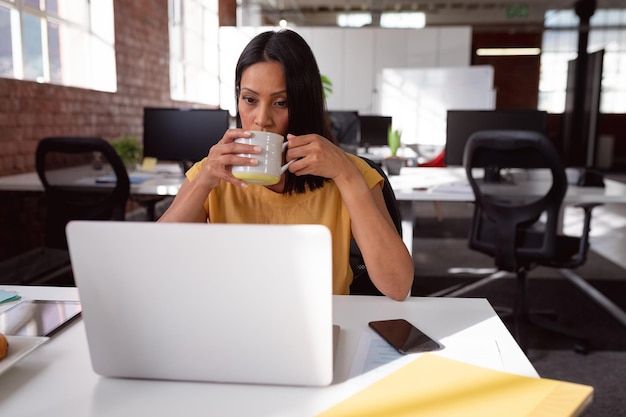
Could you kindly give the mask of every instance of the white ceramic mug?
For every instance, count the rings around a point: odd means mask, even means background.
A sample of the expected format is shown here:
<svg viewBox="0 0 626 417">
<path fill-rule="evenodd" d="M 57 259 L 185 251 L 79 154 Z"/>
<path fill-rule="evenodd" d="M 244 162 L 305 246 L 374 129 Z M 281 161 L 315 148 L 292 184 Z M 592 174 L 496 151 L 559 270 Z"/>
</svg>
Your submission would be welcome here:
<svg viewBox="0 0 626 417">
<path fill-rule="evenodd" d="M 271 132 L 255 131 L 251 131 L 252 135 L 250 138 L 237 138 L 234 142 L 260 146 L 262 151 L 257 154 L 240 154 L 240 156 L 258 159 L 258 164 L 254 166 L 247 166 L 237 165 L 232 167 L 232 172 L 235 177 L 243 180 L 250 184 L 267 185 L 272 185 L 278 183 L 282 174 L 285 172 L 292 161 L 282 165 L 283 158 L 283 154 L 287 147 L 287 143 L 281 135 Z"/>
</svg>

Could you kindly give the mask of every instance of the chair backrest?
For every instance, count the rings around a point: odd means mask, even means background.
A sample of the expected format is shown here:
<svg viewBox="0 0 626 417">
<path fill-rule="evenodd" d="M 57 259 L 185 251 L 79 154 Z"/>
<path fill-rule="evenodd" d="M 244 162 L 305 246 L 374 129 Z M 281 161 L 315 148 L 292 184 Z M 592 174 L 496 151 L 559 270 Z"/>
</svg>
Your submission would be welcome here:
<svg viewBox="0 0 626 417">
<path fill-rule="evenodd" d="M 383 295 L 374 285 L 371 281 L 367 272 L 362 255 L 354 240 L 351 243 L 350 263 L 354 274 L 354 278 L 350 290 L 351 294 L 370 295 Z M 382 169 L 382 167 L 369 159 L 360 157 L 365 161 L 383 177 L 383 196 L 385 200 L 386 206 L 389 213 L 400 236 L 402 235 L 401 217 L 395 194 L 386 174 Z"/>
<path fill-rule="evenodd" d="M 564 166 L 552 143 L 540 132 L 503 130 L 476 132 L 470 137 L 465 148 L 464 165 L 469 183 L 475 195 L 475 210 L 469 238 L 469 248 L 494 256 L 498 268 L 509 271 L 516 271 L 534 261 L 550 258 L 554 256 L 561 207 L 567 188 L 567 182 Z M 529 233 L 539 225 L 543 228 L 543 233 Z M 507 177 L 500 176 L 507 170 Z"/>
<path fill-rule="evenodd" d="M 130 188 L 129 176 L 122 160 L 112 146 L 102 138 L 92 137 L 46 137 L 39 142 L 36 152 L 36 170 L 45 190 L 46 214 L 44 245 L 48 247 L 67 249 L 65 226 L 71 220 L 124 220 L 127 200 L 129 196 Z M 102 182 L 97 180 L 107 178 Z"/>
</svg>

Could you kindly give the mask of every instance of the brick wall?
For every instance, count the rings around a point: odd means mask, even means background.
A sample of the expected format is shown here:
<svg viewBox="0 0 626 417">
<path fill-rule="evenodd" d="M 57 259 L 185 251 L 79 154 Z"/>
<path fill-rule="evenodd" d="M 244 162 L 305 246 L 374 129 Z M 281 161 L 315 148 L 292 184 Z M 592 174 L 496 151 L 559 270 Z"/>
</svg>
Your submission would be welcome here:
<svg viewBox="0 0 626 417">
<path fill-rule="evenodd" d="M 188 106 L 192 103 L 173 102 L 170 98 L 169 76 L 168 0 L 140 0 L 136 1 L 114 0 L 117 77 L 118 92 L 109 93 L 8 79 L 0 79 L 0 176 L 35 171 L 34 156 L 38 141 L 43 137 L 57 135 L 80 135 L 99 136 L 109 140 L 125 134 L 134 134 L 142 138 L 143 108 L 150 106 Z M 0 260 L 41 244 L 42 195 L 28 193 L 0 192 Z"/>
<path fill-rule="evenodd" d="M 541 48 L 542 36 L 540 32 L 524 33 L 507 33 L 474 31 L 472 38 L 472 65 L 489 65 L 494 67 L 494 86 L 496 90 L 496 109 L 515 109 L 536 108 L 538 103 L 538 96 L 540 65 L 540 56 L 512 56 L 507 57 L 493 56 L 476 56 L 476 50 L 480 48 L 493 48 L 516 47 Z"/>
</svg>

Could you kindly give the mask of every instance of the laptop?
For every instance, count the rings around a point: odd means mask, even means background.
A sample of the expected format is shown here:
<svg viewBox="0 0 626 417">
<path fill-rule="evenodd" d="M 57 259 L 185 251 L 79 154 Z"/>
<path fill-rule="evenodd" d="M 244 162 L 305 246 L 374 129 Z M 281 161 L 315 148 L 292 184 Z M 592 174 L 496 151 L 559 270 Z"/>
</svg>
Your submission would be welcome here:
<svg viewBox="0 0 626 417">
<path fill-rule="evenodd" d="M 82 306 L 82 311 L 92 365 L 95 372 L 108 377 L 282 385 L 323 386 L 332 383 L 333 370 L 332 283 L 331 231 L 320 225 L 270 225 L 208 224 L 98 221 L 71 221 L 66 229 L 72 267 Z"/>
</svg>

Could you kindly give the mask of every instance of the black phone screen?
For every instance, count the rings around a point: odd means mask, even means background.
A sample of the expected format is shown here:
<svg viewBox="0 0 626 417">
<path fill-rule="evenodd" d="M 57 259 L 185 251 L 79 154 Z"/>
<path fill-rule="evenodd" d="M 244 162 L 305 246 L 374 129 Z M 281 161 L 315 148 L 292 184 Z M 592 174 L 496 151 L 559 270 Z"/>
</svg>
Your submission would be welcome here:
<svg viewBox="0 0 626 417">
<path fill-rule="evenodd" d="M 80 315 L 81 311 L 81 307 L 80 302 L 76 301 L 25 300 L 24 300 L 0 314 L 0 333 L 7 335 L 34 336 L 50 336 L 72 320 Z"/>
<path fill-rule="evenodd" d="M 404 319 L 394 319 L 390 320 L 373 321 L 368 324 L 375 331 L 393 347 L 402 354 L 432 351 L 442 349 L 442 345 L 428 336 Z"/>
</svg>

